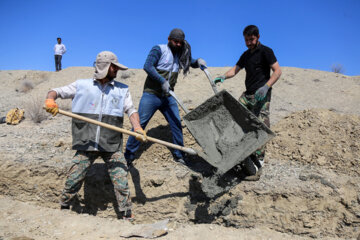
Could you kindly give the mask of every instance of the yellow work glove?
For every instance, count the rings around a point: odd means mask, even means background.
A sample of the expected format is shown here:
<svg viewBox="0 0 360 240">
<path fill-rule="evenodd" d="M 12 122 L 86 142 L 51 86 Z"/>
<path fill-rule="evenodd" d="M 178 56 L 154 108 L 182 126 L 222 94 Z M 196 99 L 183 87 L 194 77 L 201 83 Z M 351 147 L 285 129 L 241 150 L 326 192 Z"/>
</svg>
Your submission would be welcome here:
<svg viewBox="0 0 360 240">
<path fill-rule="evenodd" d="M 58 105 L 56 103 L 54 99 L 46 99 L 45 102 L 45 107 L 46 111 L 50 113 L 54 116 L 56 116 L 56 115 L 59 111 Z"/>
<path fill-rule="evenodd" d="M 17 124 L 24 118 L 24 111 L 23 109 L 15 108 L 16 109 L 12 109 L 7 113 L 5 121 L 8 124 L 16 125 Z"/>
<path fill-rule="evenodd" d="M 147 142 L 147 136 L 145 131 L 140 127 L 138 128 L 137 128 L 133 131 L 135 132 L 142 135 L 143 136 L 138 136 L 137 135 L 136 140 L 143 142 Z"/>
</svg>

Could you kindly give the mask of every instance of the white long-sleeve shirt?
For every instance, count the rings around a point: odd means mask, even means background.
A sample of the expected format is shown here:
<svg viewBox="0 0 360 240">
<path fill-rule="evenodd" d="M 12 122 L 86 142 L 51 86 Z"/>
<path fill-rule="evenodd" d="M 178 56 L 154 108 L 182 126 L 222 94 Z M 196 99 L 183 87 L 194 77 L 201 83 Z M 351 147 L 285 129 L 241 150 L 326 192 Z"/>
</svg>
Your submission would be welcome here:
<svg viewBox="0 0 360 240">
<path fill-rule="evenodd" d="M 77 91 L 77 83 L 76 81 L 68 85 L 62 87 L 51 89 L 57 93 L 57 96 L 63 99 L 74 98 Z M 137 111 L 133 104 L 131 96 L 129 91 L 127 90 L 125 96 L 124 97 L 123 109 L 120 109 L 130 117 L 133 113 L 137 112 Z M 106 84 L 112 85 L 116 84 L 112 81 Z M 90 79 L 86 80 L 90 82 L 92 81 L 91 79 Z M 127 85 L 121 84 L 127 88 Z M 93 80 L 93 81 L 96 81 L 97 80 Z M 120 84 L 122 83 L 117 83 Z"/>
<path fill-rule="evenodd" d="M 64 44 L 55 44 L 54 49 L 55 55 L 62 55 L 66 52 L 66 48 Z"/>
</svg>

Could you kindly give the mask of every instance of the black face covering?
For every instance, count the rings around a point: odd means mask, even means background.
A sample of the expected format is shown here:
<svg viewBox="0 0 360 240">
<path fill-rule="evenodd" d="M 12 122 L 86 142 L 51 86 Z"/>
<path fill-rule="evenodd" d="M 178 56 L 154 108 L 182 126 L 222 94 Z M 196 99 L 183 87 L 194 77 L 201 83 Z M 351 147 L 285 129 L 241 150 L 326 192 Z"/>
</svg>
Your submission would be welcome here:
<svg viewBox="0 0 360 240">
<path fill-rule="evenodd" d="M 180 58 L 179 65 L 180 63 L 180 68 L 183 69 L 183 74 L 186 75 L 189 71 L 190 66 L 192 57 L 191 56 L 191 47 L 189 43 L 185 40 L 184 39 L 184 44 L 182 48 L 182 52 Z"/>
<path fill-rule="evenodd" d="M 168 46 L 169 46 L 173 54 L 173 55 L 177 55 L 180 56 L 183 50 L 183 46 L 180 47 L 176 46 L 175 46 L 169 42 Z"/>
<path fill-rule="evenodd" d="M 173 54 L 179 56 L 179 61 L 180 69 L 184 70 L 183 71 L 183 74 L 186 75 L 189 71 L 190 66 L 192 57 L 191 56 L 191 47 L 189 43 L 185 40 L 183 42 L 183 46 L 179 48 L 180 47 L 171 46 L 173 45 L 169 43 L 169 46 Z"/>
</svg>

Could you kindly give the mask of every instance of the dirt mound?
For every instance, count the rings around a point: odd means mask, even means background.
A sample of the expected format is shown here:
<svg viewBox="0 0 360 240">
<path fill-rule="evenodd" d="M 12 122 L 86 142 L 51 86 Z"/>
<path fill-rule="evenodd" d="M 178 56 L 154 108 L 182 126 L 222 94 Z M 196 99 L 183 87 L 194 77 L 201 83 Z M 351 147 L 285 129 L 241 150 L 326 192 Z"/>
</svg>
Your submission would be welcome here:
<svg viewBox="0 0 360 240">
<path fill-rule="evenodd" d="M 316 163 L 300 162 L 281 154 L 285 150 L 274 147 L 275 143 L 285 149 L 295 149 L 300 146 L 295 144 L 299 139 L 288 139 L 289 135 L 302 137 L 314 133 L 314 129 L 300 131 L 297 126 L 308 122 L 315 126 L 332 122 L 347 127 L 343 129 L 354 142 L 358 132 L 359 117 L 342 115 L 324 110 L 313 110 L 295 113 L 273 127 L 278 135 L 269 145 L 266 168 L 260 182 L 239 182 L 235 172 L 229 171 L 221 184 L 225 191 L 210 199 L 205 197 L 200 186 L 205 165 L 199 157 L 188 157 L 192 168 L 188 168 L 174 162 L 169 150 L 164 146 L 148 143 L 142 145 L 129 176 L 136 223 L 148 223 L 169 218 L 174 229 L 184 224 L 201 223 L 213 223 L 229 227 L 242 228 L 265 227 L 281 232 L 314 237 L 353 237 L 353 229 L 360 226 L 358 217 L 360 197 L 358 193 L 360 189 L 358 182 L 360 176 L 354 178 L 345 172 L 346 165 L 336 174 L 332 171 L 331 164 L 316 165 Z M 21 128 L 6 126 L 10 140 L 14 134 L 16 139 L 32 139 L 32 147 L 21 153 L 15 151 L 11 154 L 3 154 L 0 166 L 0 193 L 22 201 L 29 202 L 55 209 L 59 207 L 58 199 L 64 183 L 66 171 L 70 163 L 73 151 L 69 149 L 68 129 L 61 138 L 50 132 L 44 133 L 41 126 L 25 122 Z M 73 204 L 72 211 L 108 218 L 117 218 L 114 208 L 115 198 L 105 165 L 98 159 L 88 173 L 77 200 Z M 158 136 L 167 141 L 171 141 L 170 131 L 162 114 L 156 113 L 150 124 L 148 134 Z M 332 140 L 334 145 L 341 144 L 343 139 L 336 135 L 340 132 L 328 130 L 327 138 Z M 197 148 L 197 144 L 184 126 L 185 145 Z M 48 120 L 43 126 L 53 126 L 56 120 Z M 353 176 L 357 174 L 355 167 L 347 167 Z M 312 142 L 317 140 L 316 134 L 307 136 Z M 57 118 L 58 123 L 64 121 L 64 126 L 69 124 L 64 116 L 62 120 Z M 285 138 L 291 143 L 295 141 L 294 145 L 279 145 L 285 142 Z M 10 143 L 6 143 L 7 150 L 15 150 Z M 40 133 L 36 139 L 30 134 L 36 132 Z M 340 165 L 341 161 L 334 161 L 333 165 Z M 331 151 L 321 150 L 330 156 Z M 45 158 L 51 156 L 50 160 Z"/>
<path fill-rule="evenodd" d="M 331 169 L 337 172 L 349 174 L 355 176 L 360 176 L 360 116 L 355 116 L 338 114 L 329 110 L 323 109 L 313 109 L 294 113 L 286 117 L 274 126 L 273 131 L 278 135 L 267 146 L 269 157 L 276 159 L 281 159 L 287 161 L 297 161 L 306 164 L 321 166 Z"/>
</svg>

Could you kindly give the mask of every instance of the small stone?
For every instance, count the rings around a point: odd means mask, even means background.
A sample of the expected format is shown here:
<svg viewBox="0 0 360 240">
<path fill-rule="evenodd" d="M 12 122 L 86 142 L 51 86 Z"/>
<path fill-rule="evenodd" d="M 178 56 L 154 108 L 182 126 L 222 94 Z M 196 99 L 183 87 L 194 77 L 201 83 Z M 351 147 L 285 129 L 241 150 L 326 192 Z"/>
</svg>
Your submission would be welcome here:
<svg viewBox="0 0 360 240">
<path fill-rule="evenodd" d="M 152 179 L 150 181 L 152 185 L 156 187 L 160 186 L 164 183 L 164 179 L 156 178 Z"/>
<path fill-rule="evenodd" d="M 54 145 L 55 147 L 59 147 L 64 146 L 64 141 L 62 140 L 58 140 Z"/>
<path fill-rule="evenodd" d="M 326 164 L 326 157 L 324 156 L 319 156 L 317 160 L 317 163 L 321 166 Z"/>
</svg>

